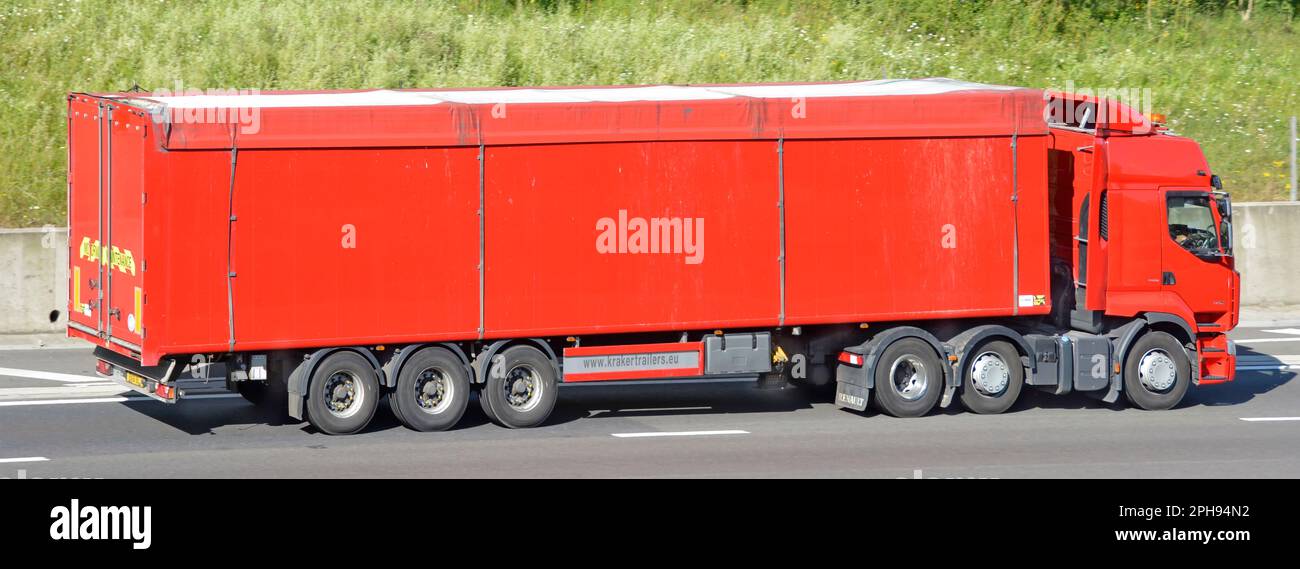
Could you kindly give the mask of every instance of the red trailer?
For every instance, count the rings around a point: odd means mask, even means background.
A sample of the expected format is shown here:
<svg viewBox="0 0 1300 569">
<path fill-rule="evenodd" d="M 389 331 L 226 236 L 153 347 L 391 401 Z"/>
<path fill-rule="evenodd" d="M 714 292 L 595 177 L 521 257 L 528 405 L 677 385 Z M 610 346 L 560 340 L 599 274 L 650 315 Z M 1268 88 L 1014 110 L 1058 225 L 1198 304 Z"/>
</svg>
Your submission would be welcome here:
<svg viewBox="0 0 1300 569">
<path fill-rule="evenodd" d="M 1230 209 L 1198 146 L 1116 103 L 1028 89 L 931 79 L 848 83 L 336 92 L 159 96 L 73 93 L 68 98 L 71 271 L 69 335 L 95 342 L 103 371 L 164 402 L 184 397 L 174 385 L 183 367 L 225 362 L 232 387 L 253 401 L 274 400 L 327 433 L 364 429 L 384 395 L 403 424 L 425 431 L 454 426 L 476 389 L 487 416 L 511 428 L 544 422 L 562 383 L 750 374 L 772 384 L 837 385 L 836 404 L 862 411 L 869 400 L 894 416 L 918 416 L 958 398 L 974 412 L 1007 410 L 1025 385 L 1055 392 L 1090 391 L 1112 402 L 1122 393 L 1145 409 L 1175 406 L 1190 384 L 1231 380 L 1235 355 L 1225 333 L 1236 324 L 1238 280 L 1227 241 Z M 1087 111 L 1061 119 L 1043 112 L 1064 103 Z"/>
</svg>

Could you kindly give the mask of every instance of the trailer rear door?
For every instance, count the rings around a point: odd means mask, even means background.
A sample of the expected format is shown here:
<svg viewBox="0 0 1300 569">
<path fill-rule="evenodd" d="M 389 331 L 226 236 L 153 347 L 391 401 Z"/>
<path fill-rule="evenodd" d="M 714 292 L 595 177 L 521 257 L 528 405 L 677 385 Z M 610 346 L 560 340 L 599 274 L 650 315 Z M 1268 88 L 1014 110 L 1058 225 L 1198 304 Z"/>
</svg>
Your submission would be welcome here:
<svg viewBox="0 0 1300 569">
<path fill-rule="evenodd" d="M 101 172 L 105 167 L 103 151 L 104 139 L 102 108 L 99 100 L 75 94 L 69 100 L 68 114 L 69 164 L 69 218 L 70 274 L 68 315 L 70 328 L 101 338 L 104 325 L 100 308 L 103 304 L 101 297 L 104 276 L 100 262 L 101 226 L 103 215 L 101 200 Z"/>
<path fill-rule="evenodd" d="M 137 352 L 142 351 L 144 293 L 142 285 L 143 276 L 142 255 L 143 236 L 145 129 L 148 125 L 140 111 L 111 104 L 107 108 L 105 128 L 108 133 L 106 149 L 106 163 L 110 165 L 104 187 L 103 203 L 107 206 L 103 223 L 107 246 L 108 266 L 104 267 L 106 308 L 104 314 L 105 328 L 109 341 Z"/>
<path fill-rule="evenodd" d="M 139 354 L 143 337 L 143 207 L 145 197 L 143 191 L 145 136 L 148 122 L 142 113 L 108 101 L 77 95 L 71 100 L 69 125 L 71 177 L 69 190 L 71 263 L 70 326 Z"/>
</svg>

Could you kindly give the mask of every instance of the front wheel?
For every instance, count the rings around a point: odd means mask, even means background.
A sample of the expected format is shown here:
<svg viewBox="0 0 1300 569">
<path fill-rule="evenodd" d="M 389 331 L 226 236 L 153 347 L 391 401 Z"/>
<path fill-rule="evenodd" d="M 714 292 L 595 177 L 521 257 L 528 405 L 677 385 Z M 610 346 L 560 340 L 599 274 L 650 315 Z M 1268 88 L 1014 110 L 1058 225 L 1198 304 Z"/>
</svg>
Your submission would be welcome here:
<svg viewBox="0 0 1300 569">
<path fill-rule="evenodd" d="M 1180 342 L 1168 333 L 1156 331 L 1145 334 L 1134 344 L 1126 358 L 1123 375 L 1125 396 L 1131 404 L 1146 410 L 1165 410 L 1175 407 L 1187 393 L 1191 379 L 1191 364 L 1186 352 Z"/>
<path fill-rule="evenodd" d="M 486 397 L 492 418 L 501 425 L 512 428 L 525 428 L 540 425 L 548 418 L 558 399 L 557 379 L 554 364 L 539 350 L 527 345 L 517 345 L 507 349 L 491 363 L 486 384 L 480 393 L 480 397 Z"/>
</svg>

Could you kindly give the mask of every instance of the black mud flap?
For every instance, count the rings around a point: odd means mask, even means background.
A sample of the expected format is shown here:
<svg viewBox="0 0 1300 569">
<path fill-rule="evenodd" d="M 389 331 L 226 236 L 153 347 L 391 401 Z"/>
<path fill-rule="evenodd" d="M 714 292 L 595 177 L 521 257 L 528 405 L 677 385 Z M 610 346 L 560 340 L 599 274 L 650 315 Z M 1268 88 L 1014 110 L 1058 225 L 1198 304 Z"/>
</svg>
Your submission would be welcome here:
<svg viewBox="0 0 1300 569">
<path fill-rule="evenodd" d="M 843 382 L 837 382 L 837 388 L 835 400 L 836 407 L 852 409 L 858 411 L 865 411 L 868 401 L 870 388 L 863 387 L 849 383 Z"/>
</svg>

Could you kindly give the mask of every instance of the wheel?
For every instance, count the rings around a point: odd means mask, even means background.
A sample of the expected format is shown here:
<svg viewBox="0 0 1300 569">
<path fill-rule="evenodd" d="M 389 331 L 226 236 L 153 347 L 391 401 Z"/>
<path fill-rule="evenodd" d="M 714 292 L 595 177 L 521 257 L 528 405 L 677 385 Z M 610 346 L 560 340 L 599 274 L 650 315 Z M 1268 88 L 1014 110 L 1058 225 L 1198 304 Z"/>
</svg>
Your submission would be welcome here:
<svg viewBox="0 0 1300 569">
<path fill-rule="evenodd" d="M 538 349 L 524 345 L 517 345 L 507 349 L 491 363 L 486 384 L 480 393 L 480 397 L 486 396 L 492 413 L 498 423 L 511 428 L 523 428 L 537 426 L 544 422 L 553 410 L 558 397 L 556 371 L 551 361 Z"/>
<path fill-rule="evenodd" d="M 323 432 L 336 435 L 354 433 L 364 428 L 372 418 L 378 406 L 380 392 L 376 373 L 368 360 L 353 351 L 339 351 L 329 355 L 319 364 L 309 381 L 306 406 L 308 422 Z"/>
<path fill-rule="evenodd" d="M 492 408 L 492 407 L 484 387 L 477 390 L 477 399 L 481 410 L 489 421 L 496 424 L 502 424 Z"/>
<path fill-rule="evenodd" d="M 468 374 L 459 359 L 448 350 L 437 348 L 428 348 L 418 352 L 405 362 L 399 374 L 395 389 L 388 398 L 398 420 L 411 429 L 424 432 L 445 430 L 454 426 L 462 417 L 468 405 L 470 394 L 470 384 Z"/>
<path fill-rule="evenodd" d="M 1191 380 L 1190 361 L 1181 343 L 1169 333 L 1156 331 L 1145 334 L 1131 348 L 1125 362 L 1123 374 L 1125 396 L 1129 402 L 1138 407 L 1148 410 L 1167 410 L 1178 404 L 1185 395 Z"/>
<path fill-rule="evenodd" d="M 876 396 L 874 400 L 878 408 L 888 414 L 898 417 L 918 417 L 927 414 L 939 400 L 944 387 L 943 364 L 931 346 L 919 338 L 910 337 L 895 341 L 886 348 L 876 366 L 874 374 L 874 380 Z"/>
<path fill-rule="evenodd" d="M 1022 389 L 1024 381 L 1024 368 L 1021 362 L 1019 353 L 1013 345 L 1006 341 L 997 340 L 983 343 L 970 353 L 976 354 L 970 359 L 970 363 L 964 371 L 961 399 L 965 407 L 970 411 L 981 414 L 996 414 L 1004 412 L 1014 404 Z"/>
</svg>

